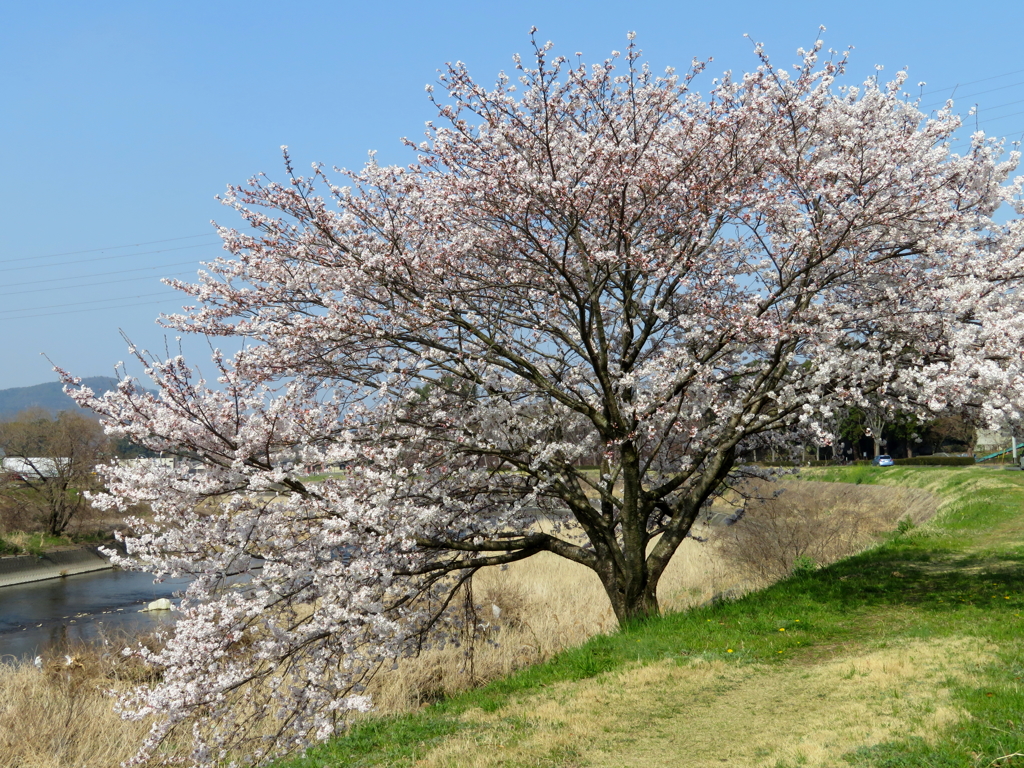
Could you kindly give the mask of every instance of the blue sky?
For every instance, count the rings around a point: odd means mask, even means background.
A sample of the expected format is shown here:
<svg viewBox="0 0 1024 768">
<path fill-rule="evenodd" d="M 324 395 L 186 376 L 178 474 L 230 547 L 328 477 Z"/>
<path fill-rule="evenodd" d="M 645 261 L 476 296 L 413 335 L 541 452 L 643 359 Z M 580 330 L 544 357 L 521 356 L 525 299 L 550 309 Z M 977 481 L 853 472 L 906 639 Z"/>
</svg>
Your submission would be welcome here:
<svg viewBox="0 0 1024 768">
<path fill-rule="evenodd" d="M 373 148 L 382 162 L 407 162 L 399 137 L 417 137 L 433 114 L 423 91 L 446 61 L 461 59 L 486 83 L 511 65 L 512 53 L 528 53 L 531 24 L 562 53 L 581 51 L 590 62 L 626 46 L 625 33 L 633 29 L 652 66 L 685 69 L 693 57 L 714 57 L 710 73 L 756 67 L 747 35 L 764 43 L 775 63 L 796 61 L 795 48 L 811 45 L 821 24 L 828 48 L 854 47 L 850 80 L 860 81 L 882 63 L 887 74 L 908 66 L 911 84 L 926 80 L 924 106 L 935 106 L 955 90 L 958 110 L 979 106 L 978 126 L 988 133 L 1018 139 L 1024 134 L 1024 3 L 1000 0 L 983 4 L 863 2 L 847 3 L 521 2 L 517 3 L 311 2 L 50 2 L 6 2 L 0 11 L 0 388 L 31 385 L 55 379 L 43 354 L 80 376 L 107 375 L 126 354 L 121 329 L 140 346 L 163 351 L 165 333 L 153 322 L 158 313 L 179 308 L 181 297 L 159 283 L 159 276 L 193 276 L 201 261 L 220 254 L 209 221 L 237 224 L 232 212 L 216 203 L 215 195 L 259 172 L 283 179 L 279 146 L 287 144 L 299 169 L 314 161 L 357 168 Z M 185 340 L 184 349 L 199 364 L 208 356 L 205 340 Z"/>
</svg>

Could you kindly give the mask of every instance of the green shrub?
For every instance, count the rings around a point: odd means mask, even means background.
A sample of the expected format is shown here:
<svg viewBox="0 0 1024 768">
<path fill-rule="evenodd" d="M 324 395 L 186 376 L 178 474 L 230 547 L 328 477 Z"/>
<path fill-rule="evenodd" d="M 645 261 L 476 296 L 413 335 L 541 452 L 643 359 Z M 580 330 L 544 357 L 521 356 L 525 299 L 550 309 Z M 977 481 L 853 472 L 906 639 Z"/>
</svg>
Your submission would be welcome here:
<svg viewBox="0 0 1024 768">
<path fill-rule="evenodd" d="M 796 557 L 793 562 L 791 570 L 793 575 L 803 575 L 815 572 L 819 567 L 817 563 L 812 557 L 803 554 Z"/>
<path fill-rule="evenodd" d="M 15 544 L 7 541 L 0 536 L 0 555 L 15 555 L 20 553 L 20 548 Z"/>
<path fill-rule="evenodd" d="M 826 459 L 822 460 L 812 459 L 806 460 L 783 460 L 769 461 L 747 462 L 766 467 L 824 467 L 843 466 L 844 464 L 840 459 Z"/>
<path fill-rule="evenodd" d="M 974 457 L 940 456 L 920 456 L 912 458 L 902 458 L 894 460 L 897 465 L 912 466 L 971 466 L 976 463 Z"/>
<path fill-rule="evenodd" d="M 915 529 L 916 525 L 910 517 L 907 516 L 900 519 L 897 524 L 896 533 L 898 536 L 902 536 L 906 535 Z"/>
<path fill-rule="evenodd" d="M 976 463 L 974 457 L 946 456 L 918 456 L 911 458 L 894 458 L 893 460 L 896 465 L 905 466 L 972 466 Z M 856 466 L 872 466 L 872 459 L 858 459 L 852 463 Z"/>
</svg>

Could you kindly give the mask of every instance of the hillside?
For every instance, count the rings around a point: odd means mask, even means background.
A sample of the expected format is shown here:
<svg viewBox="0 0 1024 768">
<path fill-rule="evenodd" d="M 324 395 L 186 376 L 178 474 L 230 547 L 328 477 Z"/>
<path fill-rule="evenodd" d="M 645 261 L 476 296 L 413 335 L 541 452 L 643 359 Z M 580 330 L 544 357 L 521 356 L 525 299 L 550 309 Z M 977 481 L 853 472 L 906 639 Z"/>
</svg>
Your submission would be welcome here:
<svg viewBox="0 0 1024 768">
<path fill-rule="evenodd" d="M 9 419 L 27 408 L 41 408 L 52 414 L 65 410 L 76 410 L 78 406 L 63 391 L 63 385 L 56 381 L 25 387 L 17 387 L 0 390 L 0 420 Z M 98 393 L 106 392 L 116 387 L 118 381 L 112 377 L 91 377 L 83 379 L 83 383 Z"/>
</svg>

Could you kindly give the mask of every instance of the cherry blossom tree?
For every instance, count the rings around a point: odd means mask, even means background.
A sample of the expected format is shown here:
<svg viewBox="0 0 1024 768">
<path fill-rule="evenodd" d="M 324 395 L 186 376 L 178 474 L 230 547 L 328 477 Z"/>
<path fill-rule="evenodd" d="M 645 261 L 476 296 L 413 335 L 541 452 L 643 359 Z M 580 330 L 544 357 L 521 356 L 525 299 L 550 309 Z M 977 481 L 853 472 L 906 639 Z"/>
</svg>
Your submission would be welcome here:
<svg viewBox="0 0 1024 768">
<path fill-rule="evenodd" d="M 1021 214 L 1021 183 L 1008 181 L 1018 158 L 978 132 L 963 155 L 950 152 L 950 136 L 961 126 L 951 103 L 928 115 L 902 92 L 905 74 L 843 86 L 846 57 L 813 46 L 792 69 L 776 67 L 758 45 L 754 71 L 711 81 L 705 95 L 695 90 L 704 65 L 659 76 L 648 70 L 632 40 L 627 50 L 593 66 L 554 56 L 548 43 L 487 89 L 457 62 L 440 75 L 437 115 L 408 166 L 296 173 L 285 152 L 286 183 L 260 176 L 226 195 L 249 229 L 220 228 L 228 255 L 209 264 L 195 285 L 172 281 L 195 305 L 163 321 L 176 330 L 247 340 L 242 352 L 213 359 L 218 381 L 208 383 L 179 357 L 162 360 L 137 352 L 160 394 L 151 394 L 130 376 L 103 398 L 71 385 L 76 399 L 104 416 L 109 432 L 156 451 L 193 457 L 201 470 L 117 464 L 103 470 L 110 491 L 98 504 L 150 504 L 153 520 L 134 520 L 128 551 L 155 575 L 192 575 L 174 634 L 153 661 L 164 667 L 162 682 L 128 697 L 126 712 L 161 716 L 146 749 L 193 721 L 197 764 L 243 753 L 256 761 L 335 733 L 351 709 L 369 706 L 360 688 L 381 665 L 428 642 L 457 588 L 477 570 L 551 552 L 595 571 L 621 623 L 658 614 L 657 583 L 704 508 L 738 471 L 737 454 L 802 432 L 816 440 L 835 409 L 877 393 L 937 410 L 980 401 L 993 421 L 1017 409 L 1024 327 L 1015 308 L 1024 234 L 1019 217 L 998 225 L 992 216 L 1005 203 Z M 344 471 L 314 483 L 305 479 L 310 465 L 343 465 Z M 230 572 L 250 575 L 245 589 L 223 588 Z M 603 456 L 598 472 L 583 470 L 579 457 Z"/>
</svg>

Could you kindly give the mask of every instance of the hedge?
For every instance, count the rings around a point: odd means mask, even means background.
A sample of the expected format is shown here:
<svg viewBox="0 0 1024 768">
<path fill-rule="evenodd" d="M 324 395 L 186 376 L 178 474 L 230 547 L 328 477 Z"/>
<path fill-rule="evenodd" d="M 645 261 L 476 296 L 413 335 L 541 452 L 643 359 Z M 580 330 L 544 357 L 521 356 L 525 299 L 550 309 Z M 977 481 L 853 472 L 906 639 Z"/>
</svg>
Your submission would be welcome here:
<svg viewBox="0 0 1024 768">
<path fill-rule="evenodd" d="M 912 458 L 902 458 L 894 460 L 897 465 L 915 465 L 922 466 L 927 465 L 958 466 L 967 466 L 976 464 L 974 457 L 940 456 L 921 456 Z"/>
<path fill-rule="evenodd" d="M 912 458 L 902 458 L 894 459 L 895 464 L 907 466 L 970 466 L 976 463 L 974 457 L 942 456 L 919 456 Z M 769 467 L 783 467 L 806 466 L 814 467 L 837 466 L 843 466 L 842 462 L 834 460 L 811 460 L 806 462 L 783 461 L 773 461 L 757 462 L 760 466 Z M 872 459 L 859 459 L 852 462 L 853 466 L 872 466 Z"/>
</svg>

